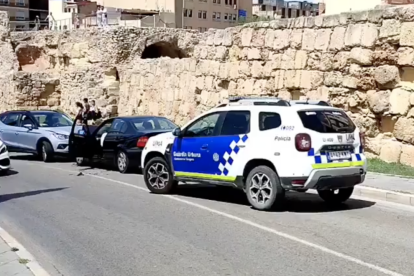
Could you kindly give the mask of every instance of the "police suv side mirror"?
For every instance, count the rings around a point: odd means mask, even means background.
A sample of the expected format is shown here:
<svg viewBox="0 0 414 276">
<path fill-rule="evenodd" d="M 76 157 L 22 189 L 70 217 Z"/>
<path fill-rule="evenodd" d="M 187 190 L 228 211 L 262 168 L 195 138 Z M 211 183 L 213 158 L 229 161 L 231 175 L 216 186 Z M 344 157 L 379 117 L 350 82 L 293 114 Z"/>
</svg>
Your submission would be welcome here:
<svg viewBox="0 0 414 276">
<path fill-rule="evenodd" d="M 172 133 L 174 136 L 178 137 L 182 137 L 182 132 L 180 128 L 175 128 Z"/>
</svg>

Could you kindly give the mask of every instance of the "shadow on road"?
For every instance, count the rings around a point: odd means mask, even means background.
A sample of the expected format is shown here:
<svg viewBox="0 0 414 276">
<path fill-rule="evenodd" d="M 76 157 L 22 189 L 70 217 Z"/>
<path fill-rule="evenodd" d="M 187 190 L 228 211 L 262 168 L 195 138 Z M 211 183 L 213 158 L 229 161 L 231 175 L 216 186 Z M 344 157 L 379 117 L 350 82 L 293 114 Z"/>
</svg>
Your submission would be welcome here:
<svg viewBox="0 0 414 276">
<path fill-rule="evenodd" d="M 375 202 L 353 199 L 349 199 L 346 203 L 335 206 L 329 206 L 316 194 L 292 192 L 286 192 L 286 198 L 283 209 L 278 211 L 285 212 L 312 213 L 333 212 L 367 208 L 375 205 Z M 248 201 L 244 192 L 230 187 L 221 187 L 193 184 L 186 184 L 182 185 L 179 185 L 176 194 L 180 196 L 204 199 L 209 200 L 249 206 Z"/>
<path fill-rule="evenodd" d="M 60 191 L 68 188 L 66 187 L 62 188 L 59 188 L 49 189 L 30 191 L 26 192 L 7 194 L 3 194 L 5 195 L 0 194 L 0 203 L 10 200 L 24 197 L 38 195 L 44 193 L 45 193 Z"/>
<path fill-rule="evenodd" d="M 0 177 L 5 177 L 12 176 L 18 174 L 18 172 L 11 169 L 10 170 L 3 172 L 2 170 L 0 173 Z"/>
<path fill-rule="evenodd" d="M 36 156 L 32 154 L 14 154 L 10 156 L 11 161 L 12 160 L 18 160 L 29 161 L 40 162 L 44 162 L 41 160 Z M 55 156 L 53 161 L 50 163 L 70 163 L 74 161 L 68 160 L 70 159 L 63 156 Z"/>
</svg>

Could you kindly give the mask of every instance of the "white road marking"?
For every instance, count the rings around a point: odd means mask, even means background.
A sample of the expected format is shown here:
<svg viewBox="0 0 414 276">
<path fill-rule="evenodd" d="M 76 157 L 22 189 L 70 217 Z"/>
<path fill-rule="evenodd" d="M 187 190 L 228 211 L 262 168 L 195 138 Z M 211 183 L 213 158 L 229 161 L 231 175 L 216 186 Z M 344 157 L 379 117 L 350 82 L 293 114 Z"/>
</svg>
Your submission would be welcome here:
<svg viewBox="0 0 414 276">
<path fill-rule="evenodd" d="M 31 272 L 36 276 L 50 276 L 50 274 L 44 270 L 31 254 L 16 240 L 6 231 L 2 228 L 0 226 L 0 238 L 4 240 L 10 247 L 11 248 L 16 248 L 19 250 L 15 252 L 17 256 L 21 259 L 26 259 L 30 261 L 26 264 L 26 265 Z"/>
<path fill-rule="evenodd" d="M 404 276 L 404 275 L 373 264 L 369 263 L 348 255 L 332 250 L 328 248 L 305 240 L 269 227 L 256 223 L 252 221 L 235 216 L 203 205 L 179 198 L 179 197 L 171 195 L 158 195 L 186 204 L 230 219 L 256 228 L 264 231 L 284 238 L 307 246 L 337 257 L 346 260 L 382 273 L 386 275 L 395 276 Z M 83 172 L 84 175 L 104 180 L 140 190 L 147 192 L 149 192 L 149 190 L 145 188 L 141 187 L 128 183 L 104 177 Z M 75 171 L 51 166 L 36 164 L 43 167 L 55 169 L 62 171 L 73 173 L 77 173 L 80 171 Z"/>
</svg>

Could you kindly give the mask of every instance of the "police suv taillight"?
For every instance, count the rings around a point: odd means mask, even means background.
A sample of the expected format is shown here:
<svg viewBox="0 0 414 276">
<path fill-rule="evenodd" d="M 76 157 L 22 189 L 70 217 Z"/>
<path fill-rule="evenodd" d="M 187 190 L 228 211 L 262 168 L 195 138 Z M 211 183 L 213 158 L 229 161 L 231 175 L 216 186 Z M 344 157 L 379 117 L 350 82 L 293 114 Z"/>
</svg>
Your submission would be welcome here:
<svg viewBox="0 0 414 276">
<path fill-rule="evenodd" d="M 300 133 L 295 136 L 295 145 L 297 150 L 303 152 L 309 151 L 311 148 L 311 136 L 305 133 Z"/>
</svg>

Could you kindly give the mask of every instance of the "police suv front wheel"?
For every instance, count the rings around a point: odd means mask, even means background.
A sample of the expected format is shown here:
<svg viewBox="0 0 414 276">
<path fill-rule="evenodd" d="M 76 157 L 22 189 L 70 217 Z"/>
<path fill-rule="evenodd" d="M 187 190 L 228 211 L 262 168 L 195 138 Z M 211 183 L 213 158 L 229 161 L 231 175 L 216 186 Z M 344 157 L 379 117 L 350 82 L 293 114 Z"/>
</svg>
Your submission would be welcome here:
<svg viewBox="0 0 414 276">
<path fill-rule="evenodd" d="M 342 203 L 349 199 L 351 196 L 353 192 L 354 188 L 350 187 L 351 188 L 345 188 L 333 190 L 318 190 L 318 193 L 321 198 L 327 203 L 332 204 L 337 204 Z"/>
<path fill-rule="evenodd" d="M 177 186 L 178 182 L 174 180 L 173 175 L 166 161 L 161 157 L 155 157 L 148 162 L 145 166 L 143 172 L 144 180 L 147 187 L 152 193 L 159 194 L 167 194 L 172 193 Z"/>
<path fill-rule="evenodd" d="M 281 185 L 280 180 L 276 172 L 272 169 L 267 166 L 258 166 L 250 171 L 247 178 L 246 183 L 246 192 L 249 203 L 256 209 L 266 211 L 282 205 L 285 195 L 285 191 Z"/>
</svg>

